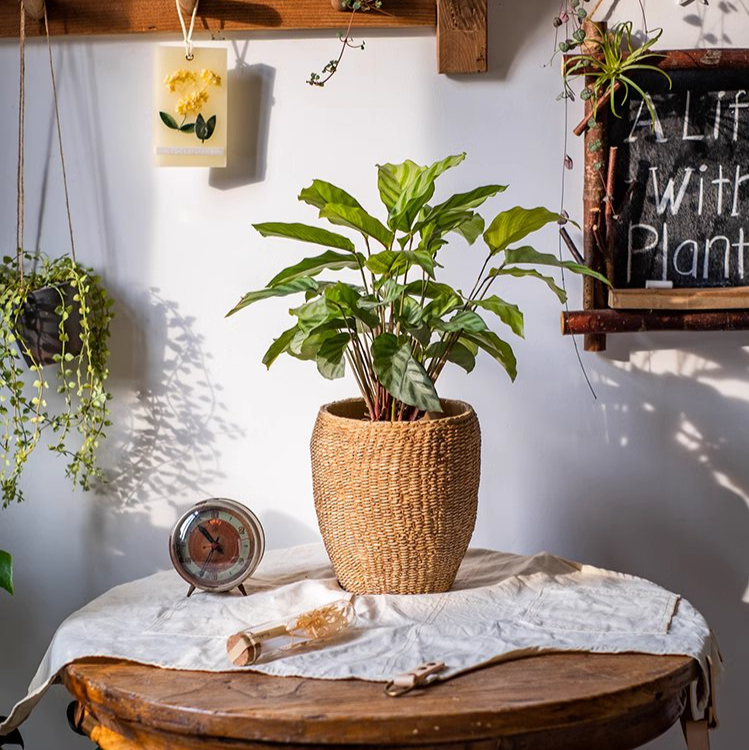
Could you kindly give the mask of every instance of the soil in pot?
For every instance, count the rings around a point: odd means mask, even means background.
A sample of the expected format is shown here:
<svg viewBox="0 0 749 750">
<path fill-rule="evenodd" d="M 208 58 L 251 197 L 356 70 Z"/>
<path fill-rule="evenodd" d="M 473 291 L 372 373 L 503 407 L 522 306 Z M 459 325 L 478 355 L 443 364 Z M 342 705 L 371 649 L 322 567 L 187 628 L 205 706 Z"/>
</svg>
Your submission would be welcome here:
<svg viewBox="0 0 749 750">
<path fill-rule="evenodd" d="M 71 285 L 65 284 L 58 288 L 46 287 L 29 294 L 17 319 L 17 335 L 25 342 L 25 347 L 19 343 L 19 347 L 28 367 L 36 365 L 47 366 L 55 363 L 54 357 L 63 353 L 63 344 L 60 339 L 60 331 L 61 315 L 56 311 L 64 301 L 64 305 L 72 309 L 63 329 L 68 338 L 64 348 L 64 352 L 76 356 L 82 351 L 80 311 L 78 303 L 73 300 L 76 291 Z"/>
</svg>

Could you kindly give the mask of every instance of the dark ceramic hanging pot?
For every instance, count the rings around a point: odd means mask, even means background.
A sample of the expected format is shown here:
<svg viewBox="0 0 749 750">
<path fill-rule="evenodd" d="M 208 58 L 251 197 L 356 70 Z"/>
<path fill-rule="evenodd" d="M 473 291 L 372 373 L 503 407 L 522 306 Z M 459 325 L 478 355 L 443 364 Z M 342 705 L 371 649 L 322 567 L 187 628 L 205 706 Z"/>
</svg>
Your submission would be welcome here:
<svg viewBox="0 0 749 750">
<path fill-rule="evenodd" d="M 64 299 L 64 305 L 72 308 L 63 329 L 68 338 L 64 348 L 66 353 L 77 356 L 82 350 L 79 304 L 73 300 L 76 291 L 68 283 L 58 288 L 46 287 L 29 294 L 17 319 L 17 334 L 23 340 L 25 347 L 18 344 L 24 359 L 29 367 L 37 365 L 45 366 L 55 364 L 54 357 L 63 353 L 63 344 L 60 339 L 60 330 L 61 316 L 57 311 Z"/>
</svg>

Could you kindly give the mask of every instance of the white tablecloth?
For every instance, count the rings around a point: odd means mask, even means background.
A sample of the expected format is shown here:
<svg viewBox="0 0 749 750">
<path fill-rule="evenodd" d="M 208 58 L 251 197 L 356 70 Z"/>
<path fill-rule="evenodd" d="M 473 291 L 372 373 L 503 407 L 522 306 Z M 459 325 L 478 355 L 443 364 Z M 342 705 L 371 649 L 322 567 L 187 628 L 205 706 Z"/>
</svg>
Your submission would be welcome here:
<svg viewBox="0 0 749 750">
<path fill-rule="evenodd" d="M 631 652 L 690 655 L 699 661 L 704 674 L 693 689 L 693 713 L 703 710 L 708 698 L 707 664 L 710 658 L 714 672 L 722 668 L 717 644 L 706 621 L 688 601 L 646 580 L 575 563 L 544 553 L 529 557 L 473 548 L 464 561 L 453 589 L 445 594 L 410 596 L 354 596 L 357 627 L 343 638 L 323 648 L 248 668 L 272 675 L 332 679 L 355 678 L 382 682 L 429 661 L 443 661 L 448 668 L 438 676 L 440 680 L 485 663 L 548 651 Z M 250 595 L 197 593 L 186 599 L 186 583 L 172 570 L 114 588 L 69 617 L 58 629 L 24 698 L 0 727 L 1 735 L 21 724 L 66 664 L 87 657 L 112 657 L 172 669 L 218 671 L 234 670 L 225 653 L 228 635 L 268 621 L 288 617 L 351 595 L 340 588 L 321 544 L 269 552 L 246 587 Z"/>
</svg>

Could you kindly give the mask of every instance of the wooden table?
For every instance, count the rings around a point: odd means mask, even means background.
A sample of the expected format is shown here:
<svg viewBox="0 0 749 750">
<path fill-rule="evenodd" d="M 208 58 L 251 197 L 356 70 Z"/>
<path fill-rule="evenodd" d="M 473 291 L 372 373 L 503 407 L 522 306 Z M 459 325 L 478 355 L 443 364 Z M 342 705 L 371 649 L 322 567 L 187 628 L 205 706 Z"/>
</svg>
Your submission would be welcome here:
<svg viewBox="0 0 749 750">
<path fill-rule="evenodd" d="M 381 683 L 270 677 L 251 673 L 208 673 L 169 671 L 122 662 L 88 661 L 69 666 L 62 675 L 66 686 L 78 702 L 77 725 L 104 750 L 269 750 L 275 742 L 296 750 L 334 745 L 341 748 L 408 747 L 473 750 L 631 750 L 662 734 L 684 711 L 687 685 L 697 676 L 697 663 L 686 657 L 626 654 L 598 655 L 573 653 L 536 656 L 489 667 L 395 698 L 386 697 Z"/>
</svg>

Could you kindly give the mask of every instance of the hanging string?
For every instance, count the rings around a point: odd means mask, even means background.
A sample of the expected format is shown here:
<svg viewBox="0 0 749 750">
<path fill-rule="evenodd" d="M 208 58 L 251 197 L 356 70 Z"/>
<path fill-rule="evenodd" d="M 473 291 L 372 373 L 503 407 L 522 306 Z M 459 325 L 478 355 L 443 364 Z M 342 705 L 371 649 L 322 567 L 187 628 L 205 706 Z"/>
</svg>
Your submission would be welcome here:
<svg viewBox="0 0 749 750">
<path fill-rule="evenodd" d="M 18 136 L 17 192 L 17 228 L 16 257 L 19 276 L 22 280 L 24 276 L 23 241 L 24 235 L 24 149 L 25 111 L 25 14 L 24 1 L 20 0 L 20 19 L 19 44 L 20 64 L 19 103 Z"/>
<path fill-rule="evenodd" d="M 74 262 L 77 263 L 75 247 L 75 243 L 70 205 L 66 166 L 65 162 L 57 91 L 56 80 L 54 69 L 48 22 L 46 2 L 43 5 L 43 14 L 52 86 L 56 125 L 60 155 L 63 180 L 65 201 L 71 247 L 71 256 Z"/>
<path fill-rule="evenodd" d="M 189 62 L 195 58 L 192 51 L 192 38 L 199 1 L 200 0 L 196 0 L 192 11 L 189 29 L 187 27 L 183 15 L 180 0 L 175 0 L 179 19 L 182 30 L 186 53 L 186 58 Z"/>
</svg>

